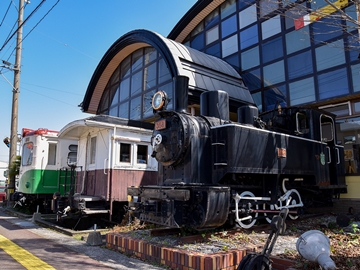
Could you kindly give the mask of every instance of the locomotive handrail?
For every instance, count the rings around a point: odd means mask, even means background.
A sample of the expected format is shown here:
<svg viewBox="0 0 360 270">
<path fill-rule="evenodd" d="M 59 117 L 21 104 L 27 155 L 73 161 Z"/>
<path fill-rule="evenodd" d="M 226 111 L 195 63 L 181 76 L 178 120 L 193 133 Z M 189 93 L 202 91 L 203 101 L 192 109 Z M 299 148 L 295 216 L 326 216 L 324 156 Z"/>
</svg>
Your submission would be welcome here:
<svg viewBox="0 0 360 270">
<path fill-rule="evenodd" d="M 339 149 L 337 148 L 335 148 L 337 152 L 337 164 L 340 164 L 340 158 Z"/>
<path fill-rule="evenodd" d="M 328 148 L 329 157 L 329 161 L 326 163 L 330 164 L 331 162 L 331 150 L 329 146 L 326 146 L 327 150 Z"/>
</svg>

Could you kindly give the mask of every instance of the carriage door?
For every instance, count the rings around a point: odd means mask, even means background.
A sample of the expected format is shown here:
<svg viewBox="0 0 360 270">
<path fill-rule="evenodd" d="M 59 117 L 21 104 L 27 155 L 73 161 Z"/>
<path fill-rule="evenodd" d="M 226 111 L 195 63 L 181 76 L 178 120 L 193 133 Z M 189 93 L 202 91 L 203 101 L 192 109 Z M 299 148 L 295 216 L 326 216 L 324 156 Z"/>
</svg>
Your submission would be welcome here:
<svg viewBox="0 0 360 270">
<path fill-rule="evenodd" d="M 344 152 L 343 147 L 336 144 L 335 130 L 335 126 L 334 119 L 326 115 L 322 114 L 320 117 L 321 127 L 321 140 L 327 144 L 328 157 L 326 161 L 329 165 L 330 179 L 330 184 L 333 185 L 343 184 L 345 180 L 343 165 L 344 167 Z"/>
</svg>

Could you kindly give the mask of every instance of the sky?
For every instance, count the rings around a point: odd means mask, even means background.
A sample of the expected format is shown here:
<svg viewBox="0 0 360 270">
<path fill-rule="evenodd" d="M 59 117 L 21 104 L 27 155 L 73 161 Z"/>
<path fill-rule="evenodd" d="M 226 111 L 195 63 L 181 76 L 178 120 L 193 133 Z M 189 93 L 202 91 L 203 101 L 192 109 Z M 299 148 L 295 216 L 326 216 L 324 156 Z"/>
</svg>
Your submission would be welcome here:
<svg viewBox="0 0 360 270">
<path fill-rule="evenodd" d="M 154 31 L 166 37 L 186 12 L 195 4 L 196 0 L 86 0 L 53 0 L 49 1 L 39 0 L 33 0 L 25 6 L 24 17 L 22 51 L 19 100 L 18 111 L 18 134 L 21 134 L 22 128 L 60 130 L 70 122 L 92 116 L 91 114 L 83 113 L 78 106 L 82 101 L 91 78 L 98 64 L 105 53 L 118 38 L 132 30 L 143 29 Z M 0 59 L 15 64 L 16 34 L 10 39 L 17 28 L 17 23 L 19 0 L 0 0 Z M 0 161 L 9 161 L 9 148 L 2 142 L 5 137 L 10 137 L 14 74 L 10 69 L 0 68 Z"/>
</svg>

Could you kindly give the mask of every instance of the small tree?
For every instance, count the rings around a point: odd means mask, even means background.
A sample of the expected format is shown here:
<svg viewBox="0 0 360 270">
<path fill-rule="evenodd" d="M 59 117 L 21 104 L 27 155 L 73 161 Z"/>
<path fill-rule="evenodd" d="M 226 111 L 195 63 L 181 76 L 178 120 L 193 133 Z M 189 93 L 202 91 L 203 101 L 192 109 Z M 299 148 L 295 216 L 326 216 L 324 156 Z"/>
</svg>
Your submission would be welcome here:
<svg viewBox="0 0 360 270">
<path fill-rule="evenodd" d="M 11 164 L 9 172 L 9 178 L 18 176 L 19 174 L 20 167 L 21 161 L 21 156 L 16 156 L 16 157 L 15 161 Z"/>
</svg>

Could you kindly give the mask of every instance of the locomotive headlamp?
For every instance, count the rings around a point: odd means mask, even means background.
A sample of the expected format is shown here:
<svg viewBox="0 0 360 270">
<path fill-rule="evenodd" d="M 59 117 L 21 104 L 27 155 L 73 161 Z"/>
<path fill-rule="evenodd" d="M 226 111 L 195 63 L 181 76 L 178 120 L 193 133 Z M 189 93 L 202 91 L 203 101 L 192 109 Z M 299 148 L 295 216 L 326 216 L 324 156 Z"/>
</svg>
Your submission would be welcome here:
<svg viewBox="0 0 360 270">
<path fill-rule="evenodd" d="M 167 93 L 161 90 L 157 92 L 156 92 L 153 97 L 152 100 L 152 106 L 155 111 L 162 110 L 167 104 L 168 102 Z"/>
</svg>

